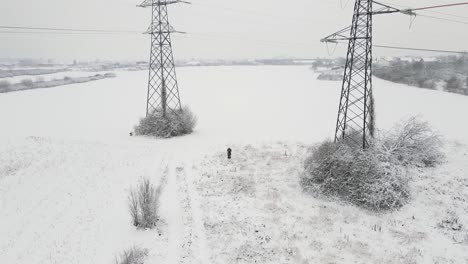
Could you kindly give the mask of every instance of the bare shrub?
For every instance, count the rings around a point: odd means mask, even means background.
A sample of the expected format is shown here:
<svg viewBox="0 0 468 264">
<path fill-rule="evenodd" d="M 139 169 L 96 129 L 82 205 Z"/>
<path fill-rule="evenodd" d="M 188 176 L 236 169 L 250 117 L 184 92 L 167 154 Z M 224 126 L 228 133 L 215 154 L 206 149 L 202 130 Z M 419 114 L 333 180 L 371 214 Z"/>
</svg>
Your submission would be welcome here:
<svg viewBox="0 0 468 264">
<path fill-rule="evenodd" d="M 105 73 L 104 76 L 106 78 L 114 78 L 118 76 L 114 73 Z"/>
<path fill-rule="evenodd" d="M 134 226 L 141 228 L 154 228 L 159 220 L 158 214 L 159 206 L 159 199 L 162 191 L 162 187 L 156 188 L 151 184 L 149 180 L 145 180 L 135 189 L 130 191 L 129 200 L 129 208 L 133 223 Z"/>
<path fill-rule="evenodd" d="M 135 191 L 131 191 L 129 197 L 128 196 L 129 202 L 129 208 L 131 216 L 133 223 L 133 225 L 138 227 L 140 224 L 140 218 L 139 201 L 139 197 L 137 192 Z"/>
<path fill-rule="evenodd" d="M 11 90 L 11 83 L 5 80 L 0 80 L 0 92 L 7 92 Z"/>
<path fill-rule="evenodd" d="M 21 84 L 25 86 L 26 87 L 30 88 L 34 86 L 34 82 L 30 79 L 23 79 L 21 82 Z"/>
<path fill-rule="evenodd" d="M 327 196 L 333 196 L 371 210 L 378 211 L 395 209 L 404 205 L 410 196 L 406 174 L 408 166 L 429 167 L 441 163 L 443 156 L 441 149 L 442 141 L 431 129 L 428 123 L 420 121 L 416 116 L 403 123 L 391 132 L 385 133 L 380 137 L 372 140 L 368 148 L 363 149 L 359 144 L 355 144 L 355 138 L 351 137 L 338 143 L 327 141 L 312 148 L 311 155 L 305 160 L 305 175 L 301 182 L 304 188 L 314 187 Z"/>
<path fill-rule="evenodd" d="M 444 229 L 454 231 L 460 231 L 463 229 L 463 225 L 460 222 L 459 218 L 455 212 L 453 211 L 448 211 L 447 215 L 442 221 L 438 223 L 438 227 Z"/>
<path fill-rule="evenodd" d="M 312 148 L 312 155 L 305 161 L 306 177 L 302 182 L 306 187 L 315 184 L 323 194 L 330 196 L 338 197 L 344 200 L 365 208 L 376 211 L 389 210 L 401 207 L 405 204 L 409 197 L 408 185 L 405 177 L 405 170 L 400 168 L 392 162 L 390 157 L 386 157 L 373 148 L 363 149 L 359 146 L 355 144 L 325 142 Z"/>
<path fill-rule="evenodd" d="M 381 140 L 383 151 L 392 155 L 405 166 L 430 167 L 434 167 L 442 162 L 444 156 L 441 150 L 442 142 L 440 136 L 435 133 L 427 122 L 421 120 L 417 117 L 413 117 L 402 123 L 393 131 L 383 136 Z"/>
<path fill-rule="evenodd" d="M 188 134 L 192 133 L 195 126 L 198 120 L 189 108 L 183 108 L 182 110 L 178 110 L 174 111 L 170 110 L 167 111 L 165 117 L 161 111 L 156 111 L 151 115 L 145 118 L 141 119 L 139 125 L 135 127 L 135 131 L 136 135 L 141 135 L 157 137 L 162 138 L 169 138 Z"/>
<path fill-rule="evenodd" d="M 453 89 L 460 89 L 464 87 L 463 80 L 462 80 L 455 75 L 453 75 L 447 80 L 446 81 L 446 87 L 444 87 L 448 90 Z"/>
<path fill-rule="evenodd" d="M 317 78 L 318 80 L 331 81 L 342 81 L 343 79 L 343 75 L 338 73 L 321 73 Z"/>
<path fill-rule="evenodd" d="M 146 249 L 142 249 L 138 247 L 133 247 L 132 249 L 126 250 L 118 257 L 116 259 L 115 263 L 118 264 L 144 264 L 144 262 L 148 255 L 148 250 Z"/>
</svg>

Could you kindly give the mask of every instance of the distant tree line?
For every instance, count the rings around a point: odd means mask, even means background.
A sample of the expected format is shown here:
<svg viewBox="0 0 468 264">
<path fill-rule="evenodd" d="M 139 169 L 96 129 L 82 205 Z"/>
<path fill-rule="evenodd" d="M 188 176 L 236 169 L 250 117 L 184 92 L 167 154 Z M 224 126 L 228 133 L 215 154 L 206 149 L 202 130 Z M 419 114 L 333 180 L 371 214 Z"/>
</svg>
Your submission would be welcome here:
<svg viewBox="0 0 468 264">
<path fill-rule="evenodd" d="M 78 77 L 74 78 L 70 77 L 65 77 L 62 79 L 54 79 L 49 81 L 45 81 L 41 78 L 38 78 L 38 80 L 34 81 L 30 79 L 24 79 L 19 83 L 12 84 L 5 80 L 0 80 L 0 93 L 4 93 L 11 92 L 27 90 L 44 88 L 48 88 L 66 85 L 73 84 L 89 82 L 109 78 L 113 78 L 117 76 L 113 73 L 107 73 L 105 74 L 97 74 L 92 76 L 84 77 Z"/>
<path fill-rule="evenodd" d="M 335 70 L 337 69 L 344 68 L 346 60 L 345 58 L 330 59 L 324 58 L 317 58 L 312 64 L 312 69 L 316 70 L 323 67 L 324 68 L 330 68 Z"/>
<path fill-rule="evenodd" d="M 389 66 L 384 66 L 377 64 L 374 68 L 373 74 L 377 77 L 386 80 L 398 83 L 406 84 L 422 88 L 443 90 L 450 92 L 468 95 L 468 56 L 449 56 L 447 57 L 440 57 L 434 61 L 425 61 L 422 59 L 418 61 L 408 62 L 400 60 L 392 61 Z"/>
<path fill-rule="evenodd" d="M 26 75 L 30 76 L 41 75 L 57 73 L 66 71 L 68 69 L 19 69 L 15 70 L 11 69 L 12 70 L 0 70 L 0 78 L 14 77 L 17 76 L 26 76 Z"/>
</svg>

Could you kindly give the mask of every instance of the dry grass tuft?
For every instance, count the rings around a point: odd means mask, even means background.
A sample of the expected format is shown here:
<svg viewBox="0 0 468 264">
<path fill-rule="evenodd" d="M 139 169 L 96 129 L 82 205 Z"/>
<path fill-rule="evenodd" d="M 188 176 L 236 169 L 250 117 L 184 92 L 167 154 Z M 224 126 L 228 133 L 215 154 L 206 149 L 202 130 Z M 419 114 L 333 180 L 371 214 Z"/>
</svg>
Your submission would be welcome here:
<svg viewBox="0 0 468 264">
<path fill-rule="evenodd" d="M 134 226 L 141 228 L 154 228 L 159 220 L 158 214 L 159 206 L 159 201 L 162 191 L 162 187 L 156 189 L 148 180 L 144 180 L 135 190 L 131 190 L 129 197 L 129 208 L 133 223 Z"/>
<path fill-rule="evenodd" d="M 144 264 L 144 262 L 148 255 L 148 250 L 146 249 L 142 249 L 138 247 L 133 247 L 132 249 L 126 250 L 118 257 L 116 259 L 115 263 L 118 264 Z"/>
</svg>

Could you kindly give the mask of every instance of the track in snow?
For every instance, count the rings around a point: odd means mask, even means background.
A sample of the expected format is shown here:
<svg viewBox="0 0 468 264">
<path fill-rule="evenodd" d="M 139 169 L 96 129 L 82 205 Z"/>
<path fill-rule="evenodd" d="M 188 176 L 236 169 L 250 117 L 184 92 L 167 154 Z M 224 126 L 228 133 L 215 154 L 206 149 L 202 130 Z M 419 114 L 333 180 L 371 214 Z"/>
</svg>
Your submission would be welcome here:
<svg viewBox="0 0 468 264">
<path fill-rule="evenodd" d="M 205 233 L 199 209 L 199 204 L 197 195 L 194 189 L 193 184 L 189 178 L 191 170 L 186 163 L 180 163 L 175 167 L 171 162 L 169 166 L 168 182 L 166 188 L 166 195 L 162 201 L 163 206 L 161 213 L 168 225 L 168 251 L 167 258 L 164 263 L 173 264 L 201 264 L 208 263 L 206 255 L 207 254 Z"/>
</svg>

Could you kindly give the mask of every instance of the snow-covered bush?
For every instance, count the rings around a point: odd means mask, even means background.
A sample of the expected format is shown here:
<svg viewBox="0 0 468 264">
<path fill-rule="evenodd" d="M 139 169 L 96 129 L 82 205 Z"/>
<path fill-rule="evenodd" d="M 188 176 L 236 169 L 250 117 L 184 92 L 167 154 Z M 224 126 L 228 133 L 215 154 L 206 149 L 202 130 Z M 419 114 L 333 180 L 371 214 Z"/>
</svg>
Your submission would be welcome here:
<svg viewBox="0 0 468 264">
<path fill-rule="evenodd" d="M 105 72 L 104 77 L 109 78 L 114 78 L 118 76 L 114 73 L 106 73 Z"/>
<path fill-rule="evenodd" d="M 21 82 L 21 84 L 28 88 L 29 88 L 33 87 L 34 83 L 31 79 L 23 79 Z"/>
<path fill-rule="evenodd" d="M 411 166 L 424 167 L 434 166 L 442 162 L 443 156 L 441 149 L 442 141 L 431 129 L 428 123 L 420 121 L 416 116 L 403 123 L 391 132 L 381 132 L 380 136 L 371 141 L 370 146 L 365 149 L 351 140 L 336 143 L 332 142 L 324 142 L 312 148 L 311 155 L 305 160 L 305 175 L 302 181 L 304 188 L 315 187 L 323 194 L 336 197 L 368 209 L 377 211 L 394 209 L 403 206 L 409 198 L 408 180 L 406 176 L 407 168 Z"/>
<path fill-rule="evenodd" d="M 117 258 L 116 259 L 116 264 L 144 264 L 144 262 L 148 255 L 148 250 L 137 247 L 133 247 L 132 249 L 126 250 Z"/>
<path fill-rule="evenodd" d="M 156 188 L 151 184 L 149 180 L 144 180 L 138 187 L 138 188 L 130 191 L 129 200 L 129 206 L 130 212 L 134 226 L 141 228 L 151 228 L 155 227 L 159 219 L 158 215 L 159 205 L 159 200 L 161 193 L 161 188 Z"/>
<path fill-rule="evenodd" d="M 173 137 L 180 136 L 192 133 L 197 121 L 197 119 L 189 108 L 184 108 L 181 110 L 174 110 L 176 111 L 169 110 L 166 112 L 166 116 L 163 116 L 162 111 L 156 111 L 151 115 L 140 120 L 140 124 L 135 127 L 135 131 L 136 135 L 140 135 L 157 137 L 162 138 L 169 138 Z"/>
<path fill-rule="evenodd" d="M 321 73 L 317 78 L 318 80 L 331 81 L 342 81 L 343 79 L 343 74 L 333 73 Z"/>
<path fill-rule="evenodd" d="M 11 83 L 5 80 L 0 80 L 0 93 L 6 92 L 10 91 L 11 87 Z"/>
<path fill-rule="evenodd" d="M 403 206 L 409 198 L 409 194 L 407 182 L 405 175 L 405 170 L 398 166 L 398 163 L 393 161 L 392 157 L 379 152 L 378 149 L 371 147 L 364 149 L 353 143 L 341 143 L 325 142 L 313 148 L 311 156 L 305 162 L 306 175 L 302 182 L 307 186 L 316 185 L 323 194 L 330 196 L 338 197 L 344 200 L 365 208 L 377 211 L 394 209 Z"/>
<path fill-rule="evenodd" d="M 381 143 L 381 147 L 383 151 L 388 153 L 395 157 L 401 163 L 406 166 L 429 167 L 433 167 L 443 162 L 444 156 L 441 150 L 442 142 L 440 136 L 435 133 L 427 122 L 421 120 L 417 117 L 412 117 L 399 125 L 392 131 L 382 136 Z"/>
<path fill-rule="evenodd" d="M 464 88 L 464 84 L 462 79 L 460 79 L 457 75 L 453 75 L 447 80 L 446 81 L 446 87 L 444 87 L 448 90 L 453 89 L 460 89 Z"/>
</svg>

